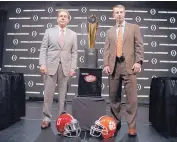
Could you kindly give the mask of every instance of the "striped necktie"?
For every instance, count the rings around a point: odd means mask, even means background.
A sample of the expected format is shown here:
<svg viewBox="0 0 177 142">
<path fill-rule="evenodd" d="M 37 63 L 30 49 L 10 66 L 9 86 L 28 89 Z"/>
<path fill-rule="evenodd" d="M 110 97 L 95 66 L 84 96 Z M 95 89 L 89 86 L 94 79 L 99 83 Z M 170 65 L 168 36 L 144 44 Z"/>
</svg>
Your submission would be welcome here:
<svg viewBox="0 0 177 142">
<path fill-rule="evenodd" d="M 117 46 L 117 55 L 118 57 L 122 56 L 122 52 L 123 40 L 123 36 L 122 29 L 123 31 L 122 26 L 123 25 L 119 25 L 118 35 Z"/>
<path fill-rule="evenodd" d="M 62 29 L 60 30 L 61 34 L 60 32 L 59 42 L 61 47 L 63 46 L 64 42 L 64 30 Z"/>
</svg>

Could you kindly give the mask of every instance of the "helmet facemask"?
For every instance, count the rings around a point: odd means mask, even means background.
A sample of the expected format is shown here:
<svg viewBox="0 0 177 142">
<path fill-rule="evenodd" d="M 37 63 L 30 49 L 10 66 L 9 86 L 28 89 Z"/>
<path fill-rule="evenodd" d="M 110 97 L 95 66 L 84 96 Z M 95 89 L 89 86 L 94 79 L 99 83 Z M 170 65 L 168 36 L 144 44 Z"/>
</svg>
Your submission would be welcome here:
<svg viewBox="0 0 177 142">
<path fill-rule="evenodd" d="M 65 131 L 64 131 L 63 135 L 69 137 L 76 137 L 80 136 L 81 130 L 81 129 L 77 120 L 75 119 L 74 118 L 71 122 L 71 123 L 66 124 L 64 128 Z"/>
<path fill-rule="evenodd" d="M 91 126 L 90 133 L 90 135 L 95 137 L 99 137 L 103 134 L 106 134 L 104 135 L 108 134 L 107 128 L 101 124 L 100 123 L 98 119 L 95 123 L 95 125 Z"/>
</svg>

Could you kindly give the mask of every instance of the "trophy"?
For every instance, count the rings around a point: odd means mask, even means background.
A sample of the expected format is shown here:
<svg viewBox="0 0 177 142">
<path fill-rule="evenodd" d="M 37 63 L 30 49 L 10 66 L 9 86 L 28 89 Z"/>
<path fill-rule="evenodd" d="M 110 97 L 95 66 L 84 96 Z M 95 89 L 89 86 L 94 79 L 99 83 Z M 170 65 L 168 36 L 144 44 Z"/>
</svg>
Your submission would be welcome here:
<svg viewBox="0 0 177 142">
<path fill-rule="evenodd" d="M 98 19 L 95 15 L 91 15 L 88 19 L 87 29 L 88 31 L 88 48 L 85 49 L 85 67 L 90 68 L 97 68 L 98 52 L 98 51 L 95 47 L 96 34 L 98 27 Z"/>
</svg>

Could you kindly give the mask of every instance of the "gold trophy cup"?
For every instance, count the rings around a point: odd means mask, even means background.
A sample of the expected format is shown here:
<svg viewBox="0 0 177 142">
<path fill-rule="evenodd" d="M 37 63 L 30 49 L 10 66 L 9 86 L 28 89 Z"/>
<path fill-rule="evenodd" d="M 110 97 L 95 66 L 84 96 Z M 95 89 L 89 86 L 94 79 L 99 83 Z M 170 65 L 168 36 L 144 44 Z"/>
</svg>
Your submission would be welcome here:
<svg viewBox="0 0 177 142">
<path fill-rule="evenodd" d="M 87 24 L 88 30 L 88 47 L 91 48 L 95 48 L 96 33 L 98 28 L 98 20 L 96 19 L 98 19 L 95 15 L 91 15 L 88 19 L 88 26 Z"/>
<path fill-rule="evenodd" d="M 97 68 L 98 55 L 98 51 L 95 47 L 96 33 L 97 33 L 98 25 L 98 19 L 95 15 L 91 15 L 88 19 L 87 30 L 88 28 L 88 48 L 85 48 L 85 57 L 84 55 L 85 61 L 84 60 L 85 64 L 85 67 L 88 68 Z"/>
</svg>

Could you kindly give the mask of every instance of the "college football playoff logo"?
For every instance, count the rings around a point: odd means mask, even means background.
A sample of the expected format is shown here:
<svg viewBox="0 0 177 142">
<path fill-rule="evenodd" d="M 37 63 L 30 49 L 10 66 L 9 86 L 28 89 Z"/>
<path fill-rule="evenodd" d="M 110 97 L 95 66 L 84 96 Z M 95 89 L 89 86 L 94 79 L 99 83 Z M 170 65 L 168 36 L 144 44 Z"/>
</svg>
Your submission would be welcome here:
<svg viewBox="0 0 177 142">
<path fill-rule="evenodd" d="M 85 81 L 88 82 L 92 82 L 96 81 L 96 76 L 90 75 L 88 75 L 84 77 Z"/>
</svg>

